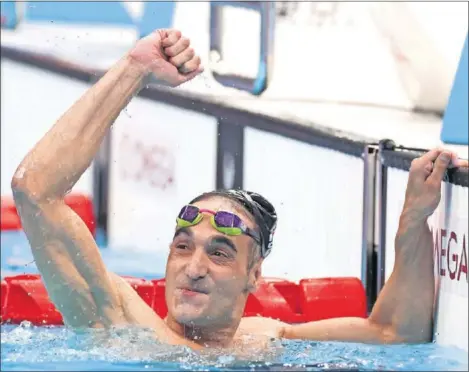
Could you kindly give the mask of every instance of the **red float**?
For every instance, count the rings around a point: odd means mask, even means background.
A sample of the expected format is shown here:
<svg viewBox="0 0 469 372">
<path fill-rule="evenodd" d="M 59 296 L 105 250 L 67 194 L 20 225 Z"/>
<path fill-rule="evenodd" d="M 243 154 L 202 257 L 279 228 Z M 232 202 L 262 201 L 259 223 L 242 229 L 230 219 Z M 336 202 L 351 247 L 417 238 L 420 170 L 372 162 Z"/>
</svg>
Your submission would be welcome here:
<svg viewBox="0 0 469 372">
<path fill-rule="evenodd" d="M 65 203 L 70 206 L 85 223 L 94 236 L 96 229 L 96 222 L 94 213 L 93 202 L 89 197 L 81 194 L 68 194 L 65 198 Z M 13 198 L 2 196 L 1 199 L 0 224 L 1 231 L 16 230 L 21 230 L 21 222 L 17 212 Z"/>
<path fill-rule="evenodd" d="M 301 308 L 305 318 L 310 321 L 330 318 L 345 317 L 366 316 L 367 308 L 366 294 L 362 282 L 357 278 L 336 277 L 332 278 L 302 279 L 298 285 L 301 287 L 300 296 Z"/>
<path fill-rule="evenodd" d="M 168 311 L 165 296 L 165 279 L 160 279 L 158 280 L 153 280 L 152 282 L 155 288 L 155 297 L 153 305 L 153 309 L 160 317 L 165 318 L 167 314 Z"/>
<path fill-rule="evenodd" d="M 6 282 L 7 281 L 1 280 L 0 285 L 1 285 L 0 290 L 0 296 L 1 300 L 0 305 L 0 322 L 2 322 L 4 311 L 4 310 L 6 306 L 7 294 L 8 286 Z"/>
<path fill-rule="evenodd" d="M 366 317 L 366 297 L 364 289 L 360 281 L 356 278 L 334 278 L 304 279 L 298 284 L 286 280 L 271 278 L 264 278 L 257 291 L 250 295 L 247 302 L 244 316 L 262 316 L 274 318 L 290 323 L 299 323 L 337 317 Z M 5 278 L 1 286 L 2 323 L 18 324 L 22 321 L 27 320 L 36 325 L 63 325 L 62 317 L 51 302 L 41 279 L 40 275 L 21 275 Z M 149 281 L 142 279 L 130 277 L 123 277 L 158 315 L 163 318 L 168 314 L 165 299 L 165 279 Z"/>
<path fill-rule="evenodd" d="M 25 320 L 29 321 L 36 325 L 53 325 L 62 324 L 62 317 L 50 300 L 45 288 L 39 275 L 21 275 L 17 276 L 4 278 L 8 286 L 7 293 L 6 305 L 3 312 L 2 322 L 7 322 L 17 324 Z"/>
<path fill-rule="evenodd" d="M 15 231 L 21 229 L 21 222 L 20 218 L 16 212 L 17 211 L 11 211 L 7 209 L 5 210 L 2 209 L 0 212 L 0 227 L 1 231 Z"/>
<path fill-rule="evenodd" d="M 273 318 L 292 323 L 302 322 L 304 319 L 298 300 L 299 299 L 300 287 L 296 284 L 287 280 L 272 278 L 263 278 L 257 290 L 249 296 L 246 304 L 244 316 L 263 316 Z"/>
</svg>

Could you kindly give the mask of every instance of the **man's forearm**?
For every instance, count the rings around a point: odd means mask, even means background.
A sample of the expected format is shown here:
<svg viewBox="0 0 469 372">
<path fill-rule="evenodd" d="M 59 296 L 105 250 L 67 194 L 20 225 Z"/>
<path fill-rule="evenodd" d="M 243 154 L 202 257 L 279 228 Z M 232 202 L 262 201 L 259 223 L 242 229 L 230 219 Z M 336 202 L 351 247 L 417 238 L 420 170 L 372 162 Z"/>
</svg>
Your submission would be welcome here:
<svg viewBox="0 0 469 372">
<path fill-rule="evenodd" d="M 427 342 L 432 340 L 432 320 L 435 288 L 434 282 L 433 259 L 433 240 L 427 222 L 420 220 L 414 219 L 404 211 L 400 219 L 399 226 L 395 241 L 395 263 L 393 272 L 381 292 L 370 316 L 370 320 L 374 323 L 393 331 L 397 339 L 406 342 Z"/>
<path fill-rule="evenodd" d="M 146 72 L 128 57 L 125 57 L 118 62 L 62 116 L 45 136 L 40 140 L 19 165 L 13 180 L 13 187 L 17 186 L 29 190 L 37 199 L 56 198 L 61 198 L 71 189 L 91 163 L 100 146 L 108 130 L 128 102 L 141 88 Z"/>
</svg>

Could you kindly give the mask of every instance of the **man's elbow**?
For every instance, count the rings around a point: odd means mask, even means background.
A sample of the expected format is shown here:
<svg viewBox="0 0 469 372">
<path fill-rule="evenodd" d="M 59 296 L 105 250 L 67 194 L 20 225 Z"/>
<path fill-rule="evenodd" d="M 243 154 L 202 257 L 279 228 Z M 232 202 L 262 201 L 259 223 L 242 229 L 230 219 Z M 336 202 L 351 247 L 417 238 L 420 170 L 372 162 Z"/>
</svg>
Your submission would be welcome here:
<svg viewBox="0 0 469 372">
<path fill-rule="evenodd" d="M 27 200 L 33 200 L 35 196 L 37 196 L 30 184 L 26 179 L 25 175 L 18 170 L 14 175 L 11 180 L 11 185 L 12 195 L 16 205 L 23 203 Z"/>
<path fill-rule="evenodd" d="M 428 343 L 432 341 L 432 332 L 426 329 L 414 330 L 410 332 L 403 332 L 391 326 L 382 327 L 380 334 L 380 339 L 383 344 L 419 344 Z"/>
<path fill-rule="evenodd" d="M 416 344 L 420 344 L 431 343 L 433 339 L 431 333 L 423 330 L 420 332 L 416 332 L 412 334 L 399 336 L 397 338 L 397 342 L 395 343 Z"/>
<path fill-rule="evenodd" d="M 37 177 L 36 174 L 31 174 L 26 170 L 20 166 L 16 171 L 11 180 L 10 185 L 15 203 L 17 204 L 25 201 L 32 202 L 36 204 L 46 200 L 49 194 L 48 189 L 49 187 L 44 187 L 43 188 L 44 184 L 43 180 Z"/>
<path fill-rule="evenodd" d="M 25 173 L 20 170 L 22 169 L 18 169 L 12 177 L 10 185 L 13 192 L 18 192 L 25 189 L 26 185 L 24 174 Z"/>
<path fill-rule="evenodd" d="M 38 182 L 37 177 L 27 166 L 20 164 L 13 175 L 10 184 L 12 190 L 14 194 L 24 194 L 28 195 L 29 194 L 33 195 Z"/>
</svg>

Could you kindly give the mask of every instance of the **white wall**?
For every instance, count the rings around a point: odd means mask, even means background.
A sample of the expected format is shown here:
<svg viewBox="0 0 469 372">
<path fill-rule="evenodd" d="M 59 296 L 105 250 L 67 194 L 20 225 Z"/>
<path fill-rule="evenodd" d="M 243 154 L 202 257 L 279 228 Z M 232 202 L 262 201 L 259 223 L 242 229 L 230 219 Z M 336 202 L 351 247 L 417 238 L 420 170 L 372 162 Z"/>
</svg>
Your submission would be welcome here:
<svg viewBox="0 0 469 372">
<path fill-rule="evenodd" d="M 273 252 L 265 261 L 264 274 L 289 278 L 295 280 L 307 277 L 350 276 L 361 278 L 361 246 L 363 183 L 363 160 L 359 158 L 261 131 L 248 128 L 245 132 L 244 187 L 263 194 L 276 206 L 279 220 L 275 238 Z"/>
<path fill-rule="evenodd" d="M 112 156 L 110 172 L 109 217 L 109 244 L 115 248 L 131 248 L 140 250 L 167 251 L 174 229 L 176 216 L 182 206 L 200 193 L 215 189 L 217 136 L 217 122 L 216 118 L 137 97 L 118 118 L 111 131 L 111 146 Z"/>
<path fill-rule="evenodd" d="M 34 145 L 50 128 L 66 109 L 74 103 L 84 92 L 88 88 L 87 84 L 57 75 L 35 68 L 19 64 L 2 58 L 1 63 L 1 163 L 1 195 L 11 195 L 10 181 L 21 160 Z M 91 170 L 87 171 L 75 186 L 74 191 L 80 192 L 91 195 L 92 189 L 92 183 Z"/>
<path fill-rule="evenodd" d="M 246 128 L 245 132 L 244 187 L 262 194 L 275 204 L 279 217 L 279 225 L 276 233 L 274 252 L 265 262 L 263 274 L 267 276 L 289 277 L 292 281 L 307 277 L 343 276 L 361 277 L 361 251 L 363 172 L 363 159 L 252 129 Z M 109 205 L 109 244 L 115 248 L 166 252 L 174 227 L 174 219 L 181 206 L 199 193 L 215 189 L 217 133 L 216 118 L 138 98 L 133 100 L 126 111 L 120 115 L 112 130 L 112 154 Z M 140 149 L 145 149 L 148 161 L 152 161 L 158 168 L 141 173 L 145 157 Z M 341 193 L 345 183 L 348 193 Z M 160 267 L 164 269 L 164 262 L 159 262 Z M 172 182 L 166 182 L 168 177 L 172 177 Z"/>
</svg>

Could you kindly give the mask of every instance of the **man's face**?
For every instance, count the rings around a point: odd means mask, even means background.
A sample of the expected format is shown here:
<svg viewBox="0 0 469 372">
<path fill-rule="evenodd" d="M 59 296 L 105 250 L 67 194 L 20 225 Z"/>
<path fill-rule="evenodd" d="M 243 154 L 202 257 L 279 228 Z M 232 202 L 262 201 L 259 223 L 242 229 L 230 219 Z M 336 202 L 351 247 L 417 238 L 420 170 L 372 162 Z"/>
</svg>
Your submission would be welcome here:
<svg viewBox="0 0 469 372">
<path fill-rule="evenodd" d="M 211 215 L 203 212 L 203 218 L 201 222 L 194 226 L 177 230 L 171 246 L 166 269 L 166 299 L 169 315 L 173 317 L 178 323 L 193 327 L 214 326 L 221 326 L 229 324 L 241 316 L 248 293 L 255 288 L 255 284 L 260 274 L 260 261 L 254 264 L 252 269 L 248 270 L 248 263 L 251 251 L 254 247 L 252 238 L 246 235 L 234 236 L 228 236 L 216 230 L 210 222 Z M 228 199 L 216 196 L 193 204 L 197 207 L 215 212 L 221 210 L 237 214 L 249 228 L 255 228 L 254 224 L 248 214 L 241 208 Z"/>
</svg>

